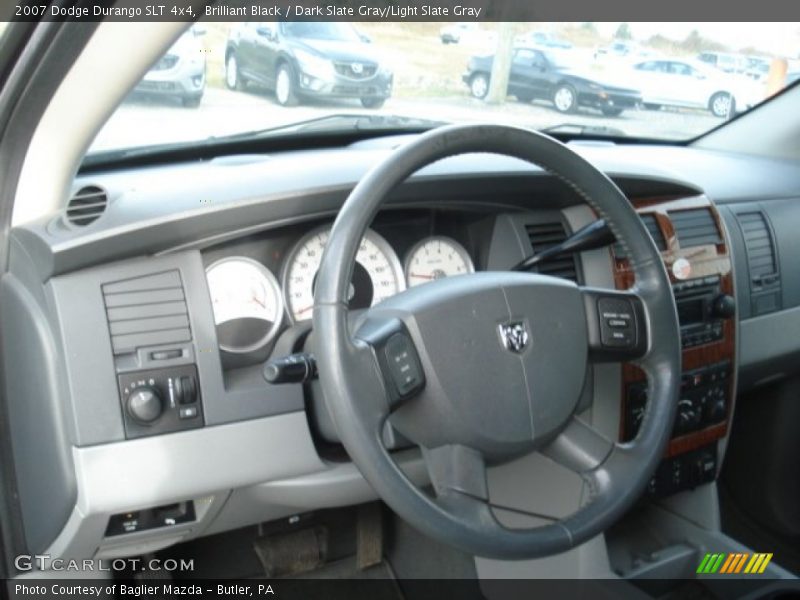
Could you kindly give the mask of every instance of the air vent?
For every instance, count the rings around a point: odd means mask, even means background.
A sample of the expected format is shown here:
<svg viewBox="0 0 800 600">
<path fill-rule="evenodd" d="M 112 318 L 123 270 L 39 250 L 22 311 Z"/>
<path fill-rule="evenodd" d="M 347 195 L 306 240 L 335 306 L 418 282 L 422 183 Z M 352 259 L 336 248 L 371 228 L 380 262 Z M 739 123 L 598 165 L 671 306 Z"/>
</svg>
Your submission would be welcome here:
<svg viewBox="0 0 800 600">
<path fill-rule="evenodd" d="M 527 224 L 526 231 L 530 241 L 534 255 L 560 243 L 566 239 L 567 233 L 564 225 L 560 222 L 549 223 Z M 577 282 L 577 271 L 574 256 L 568 255 L 543 262 L 535 268 L 536 272 Z"/>
<path fill-rule="evenodd" d="M 658 250 L 662 252 L 666 250 L 666 241 L 662 231 L 654 214 L 648 213 L 639 216 L 653 240 Z M 626 254 L 618 241 L 614 246 L 614 254 L 616 258 L 626 258 Z"/>
<path fill-rule="evenodd" d="M 722 243 L 722 239 L 714 217 L 708 208 L 675 211 L 669 213 L 679 245 L 683 248 Z"/>
<path fill-rule="evenodd" d="M 156 274 L 109 283 L 102 286 L 113 350 L 115 355 L 135 352 L 138 348 L 191 341 L 191 333 L 184 291 L 179 273 L 176 269 Z"/>
<path fill-rule="evenodd" d="M 738 213 L 736 217 L 743 235 L 747 257 L 750 282 L 751 300 L 751 307 L 754 315 L 763 314 L 780 309 L 780 278 L 774 243 L 768 223 L 763 213 L 759 211 Z"/>
<path fill-rule="evenodd" d="M 102 215 L 106 208 L 108 201 L 108 196 L 105 190 L 96 186 L 87 186 L 80 189 L 68 202 L 65 214 L 66 219 L 70 224 L 78 226 L 85 226 L 95 221 Z"/>
</svg>

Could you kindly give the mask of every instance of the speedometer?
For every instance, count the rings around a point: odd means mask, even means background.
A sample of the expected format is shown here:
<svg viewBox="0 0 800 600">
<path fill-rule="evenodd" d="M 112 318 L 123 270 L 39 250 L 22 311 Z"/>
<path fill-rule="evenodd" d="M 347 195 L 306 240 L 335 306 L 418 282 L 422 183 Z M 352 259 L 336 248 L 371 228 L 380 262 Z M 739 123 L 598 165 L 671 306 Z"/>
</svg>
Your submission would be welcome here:
<svg viewBox="0 0 800 600">
<path fill-rule="evenodd" d="M 406 289 L 402 269 L 396 254 L 386 240 L 372 230 L 367 230 L 358 250 L 348 298 L 350 309 L 367 308 Z M 284 271 L 284 289 L 288 313 L 295 322 L 310 319 L 313 311 L 315 283 L 323 252 L 329 236 L 330 228 L 325 226 L 312 231 L 302 238 L 291 252 Z"/>
<path fill-rule="evenodd" d="M 275 336 L 282 320 L 283 306 L 279 285 L 274 275 L 261 263 L 246 257 L 229 257 L 215 262 L 207 268 L 206 275 L 210 292 L 219 346 L 223 350 L 236 353 L 250 352 L 261 348 Z"/>
<path fill-rule="evenodd" d="M 413 287 L 431 281 L 445 277 L 474 272 L 474 267 L 471 259 L 465 248 L 453 239 L 441 236 L 436 236 L 424 239 L 412 248 L 408 255 L 406 262 L 406 274 L 408 286 Z"/>
</svg>

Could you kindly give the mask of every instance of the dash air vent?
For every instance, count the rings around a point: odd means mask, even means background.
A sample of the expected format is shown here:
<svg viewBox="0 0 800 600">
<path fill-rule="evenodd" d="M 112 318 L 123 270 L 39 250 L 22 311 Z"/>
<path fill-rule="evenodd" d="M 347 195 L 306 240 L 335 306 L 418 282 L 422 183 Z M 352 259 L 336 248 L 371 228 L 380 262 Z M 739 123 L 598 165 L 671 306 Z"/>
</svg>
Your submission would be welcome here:
<svg viewBox="0 0 800 600">
<path fill-rule="evenodd" d="M 85 186 L 77 191 L 68 202 L 65 213 L 65 218 L 70 224 L 78 226 L 86 226 L 98 219 L 105 212 L 108 202 L 108 196 L 105 190 L 96 186 Z"/>
<path fill-rule="evenodd" d="M 113 350 L 115 356 L 133 352 L 142 347 L 191 341 L 191 334 L 189 320 L 182 282 L 178 270 L 170 270 L 165 272 L 109 283 L 102 286 Z"/>
<path fill-rule="evenodd" d="M 669 213 L 679 245 L 683 248 L 722 243 L 722 239 L 714 217 L 708 208 L 674 211 Z"/>
<path fill-rule="evenodd" d="M 666 241 L 663 233 L 654 214 L 650 213 L 640 215 L 640 217 L 647 230 L 653 239 L 658 250 L 662 252 L 666 250 Z M 626 258 L 626 254 L 618 241 L 614 246 L 614 254 L 616 258 Z"/>
<path fill-rule="evenodd" d="M 525 226 L 531 245 L 533 254 L 537 254 L 564 241 L 568 235 L 564 226 L 560 221 L 550 223 L 532 223 Z M 577 271 L 574 256 L 569 255 L 545 261 L 536 267 L 536 272 L 577 282 Z"/>
<path fill-rule="evenodd" d="M 763 314 L 777 310 L 780 306 L 780 276 L 773 238 L 765 216 L 761 211 L 739 213 L 735 215 L 743 235 L 747 257 L 750 285 L 752 310 L 754 315 Z"/>
</svg>

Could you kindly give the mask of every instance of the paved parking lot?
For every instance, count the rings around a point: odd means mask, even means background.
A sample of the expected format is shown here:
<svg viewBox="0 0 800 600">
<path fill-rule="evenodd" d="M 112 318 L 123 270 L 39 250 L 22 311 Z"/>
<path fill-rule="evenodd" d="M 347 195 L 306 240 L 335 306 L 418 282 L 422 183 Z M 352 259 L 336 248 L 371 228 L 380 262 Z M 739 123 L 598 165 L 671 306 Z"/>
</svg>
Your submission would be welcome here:
<svg viewBox="0 0 800 600">
<path fill-rule="evenodd" d="M 557 112 L 546 102 L 523 104 L 510 99 L 503 105 L 491 106 L 467 96 L 446 98 L 390 98 L 380 111 L 368 111 L 356 100 L 317 102 L 289 108 L 280 107 L 269 92 L 257 90 L 238 92 L 208 87 L 199 108 L 184 108 L 177 100 L 152 98 L 132 98 L 123 103 L 97 137 L 91 149 L 98 150 L 199 139 L 273 127 L 335 113 L 360 113 L 371 112 L 415 116 L 444 121 L 472 122 L 489 121 L 521 125 L 541 129 L 567 123 L 579 126 L 607 127 L 635 137 L 686 139 L 721 123 L 720 119 L 699 111 L 681 111 L 665 109 L 658 111 L 637 110 L 627 111 L 618 117 L 605 117 L 598 112 L 582 110 L 574 114 L 565 115 Z"/>
</svg>

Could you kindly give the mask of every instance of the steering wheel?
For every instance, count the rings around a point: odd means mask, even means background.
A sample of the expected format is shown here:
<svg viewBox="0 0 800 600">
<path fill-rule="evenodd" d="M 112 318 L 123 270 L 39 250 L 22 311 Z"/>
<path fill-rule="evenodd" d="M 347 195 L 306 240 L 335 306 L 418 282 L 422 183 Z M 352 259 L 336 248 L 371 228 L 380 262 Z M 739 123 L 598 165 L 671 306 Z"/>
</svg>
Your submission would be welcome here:
<svg viewBox="0 0 800 600">
<path fill-rule="evenodd" d="M 566 146 L 546 135 L 507 126 L 469 125 L 438 128 L 403 146 L 369 172 L 353 189 L 333 225 L 318 272 L 313 318 L 319 374 L 325 401 L 346 451 L 374 490 L 396 513 L 427 535 L 474 555 L 504 559 L 533 558 L 563 552 L 606 530 L 640 496 L 663 454 L 674 421 L 679 387 L 680 349 L 677 315 L 669 280 L 655 245 L 628 200 L 610 179 Z M 565 181 L 608 223 L 630 259 L 637 283 L 626 291 L 585 288 L 568 281 L 531 273 L 483 272 L 447 278 L 417 286 L 371 308 L 354 323 L 348 317 L 347 292 L 361 238 L 389 192 L 411 174 L 436 160 L 473 151 L 506 155 L 535 163 Z M 500 524 L 491 510 L 485 466 L 501 463 L 537 450 L 580 475 L 584 483 L 582 507 L 568 517 L 534 529 L 509 529 Z M 646 372 L 649 401 L 636 438 L 628 443 L 612 442 L 575 415 L 589 363 L 631 360 Z M 392 459 L 384 443 L 387 424 L 420 447 L 435 491 L 431 495 L 415 486 Z"/>
</svg>

